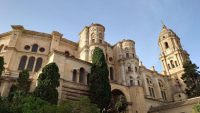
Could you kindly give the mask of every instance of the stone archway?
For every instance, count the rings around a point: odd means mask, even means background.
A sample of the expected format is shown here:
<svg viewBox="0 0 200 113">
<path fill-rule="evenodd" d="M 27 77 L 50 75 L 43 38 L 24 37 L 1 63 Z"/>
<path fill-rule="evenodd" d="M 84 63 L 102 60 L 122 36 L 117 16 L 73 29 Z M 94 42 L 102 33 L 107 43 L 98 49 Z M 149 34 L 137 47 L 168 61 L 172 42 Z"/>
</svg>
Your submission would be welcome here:
<svg viewBox="0 0 200 113">
<path fill-rule="evenodd" d="M 127 99 L 126 98 L 123 92 L 118 89 L 113 89 L 111 93 L 112 93 L 111 104 L 110 102 L 108 113 L 126 113 L 128 105 Z"/>
<path fill-rule="evenodd" d="M 119 84 L 111 83 L 111 89 L 112 93 L 115 89 L 116 92 L 116 90 L 122 93 L 125 97 L 128 102 L 131 102 L 131 100 L 129 92 L 129 88 L 125 86 Z"/>
</svg>

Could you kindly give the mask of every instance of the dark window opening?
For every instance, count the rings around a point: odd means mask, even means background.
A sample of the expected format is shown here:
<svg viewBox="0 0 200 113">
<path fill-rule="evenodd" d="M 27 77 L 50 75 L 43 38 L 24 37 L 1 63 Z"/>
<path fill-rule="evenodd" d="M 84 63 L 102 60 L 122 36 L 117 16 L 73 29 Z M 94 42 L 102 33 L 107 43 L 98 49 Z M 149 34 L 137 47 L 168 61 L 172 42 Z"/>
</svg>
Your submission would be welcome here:
<svg viewBox="0 0 200 113">
<path fill-rule="evenodd" d="M 146 78 L 147 83 L 150 84 L 149 80 L 150 79 Z"/>
<path fill-rule="evenodd" d="M 154 89 L 150 87 L 149 88 L 150 96 L 153 97 L 155 97 Z"/>
<path fill-rule="evenodd" d="M 140 86 L 140 82 L 141 81 L 137 80 L 139 86 Z"/>
<path fill-rule="evenodd" d="M 162 96 L 163 100 L 167 100 L 166 94 L 165 91 L 161 91 Z"/>
<path fill-rule="evenodd" d="M 110 67 L 110 80 L 114 80 L 113 73 L 113 69 L 114 68 Z"/>
<path fill-rule="evenodd" d="M 172 68 L 176 68 L 175 67 L 173 60 L 170 61 Z"/>
<path fill-rule="evenodd" d="M 133 84 L 133 80 L 130 80 L 130 86 L 131 86 L 135 85 Z"/>
<path fill-rule="evenodd" d="M 129 58 L 129 53 L 126 53 L 126 58 Z"/>
<path fill-rule="evenodd" d="M 24 70 L 26 65 L 27 60 L 27 56 L 22 56 L 18 67 L 18 70 Z"/>
<path fill-rule="evenodd" d="M 175 63 L 176 67 L 178 67 L 178 64 L 176 60 Z"/>
<path fill-rule="evenodd" d="M 36 44 L 35 43 L 32 47 L 32 52 L 37 52 L 38 48 L 38 45 Z"/>
<path fill-rule="evenodd" d="M 168 68 L 171 69 L 170 63 L 169 65 L 168 63 Z"/>
<path fill-rule="evenodd" d="M 109 61 L 112 62 L 113 60 L 113 58 L 111 57 L 109 57 Z"/>
<path fill-rule="evenodd" d="M 85 72 L 84 68 L 80 68 L 79 81 L 81 83 L 85 82 L 84 81 L 84 78 Z"/>
<path fill-rule="evenodd" d="M 77 72 L 74 68 L 73 72 L 72 81 L 76 82 L 77 80 Z"/>
<path fill-rule="evenodd" d="M 33 69 L 34 64 L 35 60 L 35 58 L 34 57 L 30 57 L 28 62 L 27 69 L 30 71 L 34 70 Z"/>
<path fill-rule="evenodd" d="M 168 49 L 169 47 L 169 46 L 167 42 L 163 43 L 165 44 L 165 48 Z"/>
<path fill-rule="evenodd" d="M 30 50 L 30 46 L 29 45 L 25 45 L 24 48 L 26 50 Z"/>
<path fill-rule="evenodd" d="M 130 66 L 128 68 L 128 72 L 131 72 L 132 70 Z"/>
<path fill-rule="evenodd" d="M 135 72 L 137 72 L 137 67 L 135 67 Z"/>
<path fill-rule="evenodd" d="M 95 41 L 95 39 L 92 39 L 92 43 L 96 42 Z"/>
<path fill-rule="evenodd" d="M 0 52 L 1 52 L 4 46 L 5 45 L 1 45 L 0 48 Z"/>
<path fill-rule="evenodd" d="M 36 63 L 35 70 L 33 71 L 38 72 L 42 65 L 43 59 L 41 58 L 37 58 Z"/>
<path fill-rule="evenodd" d="M 69 51 L 65 51 L 65 53 L 64 53 L 67 58 L 70 54 Z"/>
<path fill-rule="evenodd" d="M 102 43 L 102 40 L 100 38 L 99 43 Z"/>
<path fill-rule="evenodd" d="M 45 50 L 46 49 L 42 47 L 39 49 L 40 52 L 44 52 Z"/>
</svg>

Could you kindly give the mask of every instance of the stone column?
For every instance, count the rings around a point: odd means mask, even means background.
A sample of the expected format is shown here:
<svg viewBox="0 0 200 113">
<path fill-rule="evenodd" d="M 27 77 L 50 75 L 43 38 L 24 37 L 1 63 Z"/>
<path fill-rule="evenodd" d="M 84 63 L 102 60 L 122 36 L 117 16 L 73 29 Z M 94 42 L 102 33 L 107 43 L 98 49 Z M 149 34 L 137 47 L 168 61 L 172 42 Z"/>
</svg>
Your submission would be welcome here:
<svg viewBox="0 0 200 113">
<path fill-rule="evenodd" d="M 121 73 L 122 83 L 124 85 L 126 85 L 125 72 L 124 62 L 122 60 L 120 61 L 121 67 L 120 65 L 121 69 Z"/>
<path fill-rule="evenodd" d="M 10 41 L 9 41 L 7 50 L 4 56 L 4 59 L 5 65 L 4 65 L 6 69 L 11 70 L 11 65 L 12 67 L 11 61 L 13 58 L 17 58 L 15 56 L 16 53 L 15 52 L 16 50 L 15 49 L 19 39 L 21 36 L 24 29 L 24 27 L 19 25 L 12 25 L 12 33 L 10 37 Z"/>
<path fill-rule="evenodd" d="M 51 35 L 52 35 L 52 39 L 51 44 L 50 51 L 52 51 L 58 48 L 60 41 L 61 37 L 62 39 L 62 34 L 56 31 L 53 31 Z"/>
<path fill-rule="evenodd" d="M 7 80 L 3 82 L 1 92 L 1 96 L 3 97 L 7 97 L 9 93 L 11 85 L 13 85 L 8 81 Z"/>
<path fill-rule="evenodd" d="M 143 79 L 144 81 L 143 80 L 144 86 L 144 88 L 147 96 L 148 95 L 149 97 L 150 93 L 148 87 L 148 82 L 147 84 L 146 78 L 144 74 L 142 74 Z"/>
<path fill-rule="evenodd" d="M 161 90 L 159 84 L 158 78 L 155 78 L 155 84 L 156 82 L 155 87 L 156 94 L 155 92 L 156 96 L 157 94 L 157 99 L 160 99 L 158 100 L 162 99 Z"/>
</svg>

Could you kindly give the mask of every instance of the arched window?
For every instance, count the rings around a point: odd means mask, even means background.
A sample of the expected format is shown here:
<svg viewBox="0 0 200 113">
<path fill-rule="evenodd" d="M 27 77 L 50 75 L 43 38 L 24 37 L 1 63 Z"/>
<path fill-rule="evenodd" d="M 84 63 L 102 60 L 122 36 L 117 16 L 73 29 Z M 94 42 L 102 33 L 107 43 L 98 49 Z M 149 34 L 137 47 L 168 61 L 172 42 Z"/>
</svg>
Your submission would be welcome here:
<svg viewBox="0 0 200 113">
<path fill-rule="evenodd" d="M 34 64 L 35 60 L 35 58 L 34 57 L 30 57 L 28 62 L 27 69 L 30 71 L 34 70 L 33 69 Z"/>
<path fill-rule="evenodd" d="M 167 42 L 163 43 L 165 44 L 165 48 L 168 49 L 169 47 L 169 46 Z"/>
<path fill-rule="evenodd" d="M 130 86 L 131 86 L 135 85 L 133 84 L 133 80 L 131 78 L 130 82 Z"/>
<path fill-rule="evenodd" d="M 152 80 L 150 77 L 147 77 L 146 80 L 148 84 L 149 85 L 153 85 Z"/>
<path fill-rule="evenodd" d="M 149 87 L 149 92 L 151 97 L 155 97 L 154 87 L 153 89 L 153 87 Z"/>
<path fill-rule="evenodd" d="M 1 52 L 4 46 L 5 45 L 1 45 L 0 48 L 0 52 Z"/>
<path fill-rule="evenodd" d="M 18 67 L 18 70 L 24 70 L 26 65 L 27 60 L 27 56 L 22 56 Z"/>
<path fill-rule="evenodd" d="M 163 100 L 167 100 L 165 88 L 164 84 L 160 79 L 159 82 L 158 82 L 160 87 L 161 93 Z"/>
<path fill-rule="evenodd" d="M 161 91 L 162 98 L 165 100 L 167 100 L 166 92 L 165 91 Z"/>
<path fill-rule="evenodd" d="M 92 42 L 93 43 L 95 43 L 95 39 L 93 37 Z"/>
<path fill-rule="evenodd" d="M 99 39 L 99 43 L 102 43 L 102 39 Z"/>
<path fill-rule="evenodd" d="M 129 58 L 129 53 L 126 53 L 126 58 Z"/>
<path fill-rule="evenodd" d="M 85 72 L 84 68 L 80 68 L 79 78 L 79 82 L 82 83 L 84 82 L 84 78 Z"/>
<path fill-rule="evenodd" d="M 114 80 L 113 73 L 113 69 L 114 68 L 110 67 L 110 80 Z"/>
<path fill-rule="evenodd" d="M 135 67 L 135 72 L 137 72 L 137 67 Z"/>
<path fill-rule="evenodd" d="M 36 44 L 35 43 L 32 47 L 32 52 L 37 52 L 38 48 L 38 45 Z"/>
<path fill-rule="evenodd" d="M 171 66 L 172 68 L 176 68 L 175 67 L 173 60 L 170 60 Z"/>
<path fill-rule="evenodd" d="M 77 70 L 74 69 L 73 72 L 72 81 L 76 82 L 77 80 Z"/>
<path fill-rule="evenodd" d="M 38 72 L 42 65 L 43 60 L 40 56 L 39 58 L 37 58 L 35 69 L 35 70 L 33 71 Z"/>
<path fill-rule="evenodd" d="M 176 67 L 178 67 L 178 64 L 176 60 L 175 63 Z"/>
<path fill-rule="evenodd" d="M 168 68 L 171 69 L 170 63 L 169 65 L 168 63 Z"/>
</svg>

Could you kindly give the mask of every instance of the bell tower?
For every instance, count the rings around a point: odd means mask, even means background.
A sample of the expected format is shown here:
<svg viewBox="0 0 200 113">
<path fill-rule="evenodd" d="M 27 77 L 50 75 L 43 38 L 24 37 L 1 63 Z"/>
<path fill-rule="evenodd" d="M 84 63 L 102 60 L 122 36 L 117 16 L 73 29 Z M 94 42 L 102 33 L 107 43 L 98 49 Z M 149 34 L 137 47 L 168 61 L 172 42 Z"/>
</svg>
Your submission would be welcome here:
<svg viewBox="0 0 200 113">
<path fill-rule="evenodd" d="M 170 82 L 172 89 L 174 100 L 175 101 L 183 100 L 187 98 L 187 97 L 185 94 L 185 89 L 186 87 L 184 83 L 181 78 L 181 77 L 184 72 L 183 64 L 188 58 L 189 60 L 189 55 L 182 47 L 182 46 L 180 42 L 180 38 L 176 35 L 177 34 L 170 29 L 169 29 L 164 25 L 163 25 L 159 36 L 159 40 L 158 43 L 161 51 L 160 56 L 160 61 L 162 62 L 163 68 L 163 74 L 168 75 L 170 76 L 171 80 Z"/>
<path fill-rule="evenodd" d="M 177 34 L 170 29 L 168 29 L 164 24 L 162 27 L 162 31 L 160 32 L 159 39 L 158 43 L 161 51 L 160 57 L 160 61 L 161 61 L 163 66 L 163 70 L 164 74 L 172 76 L 174 75 L 178 75 L 183 72 L 183 62 L 190 57 L 189 56 L 189 55 L 185 50 L 184 51 L 180 42 L 180 38 L 176 35 Z"/>
</svg>

